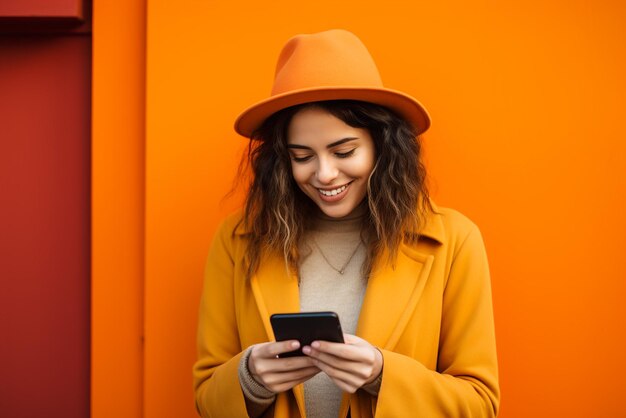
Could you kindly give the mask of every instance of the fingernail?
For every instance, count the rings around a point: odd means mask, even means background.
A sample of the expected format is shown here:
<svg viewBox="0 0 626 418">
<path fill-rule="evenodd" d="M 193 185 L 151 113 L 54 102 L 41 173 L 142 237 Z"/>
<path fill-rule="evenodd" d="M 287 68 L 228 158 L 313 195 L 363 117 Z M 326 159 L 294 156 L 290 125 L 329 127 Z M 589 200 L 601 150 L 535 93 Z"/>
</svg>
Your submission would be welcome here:
<svg viewBox="0 0 626 418">
<path fill-rule="evenodd" d="M 308 346 L 304 346 L 302 350 L 304 354 L 308 354 L 307 355 L 311 353 L 311 348 Z"/>
<path fill-rule="evenodd" d="M 318 348 L 320 347 L 320 343 L 316 341 L 314 342 L 310 345 L 314 348 Z"/>
<path fill-rule="evenodd" d="M 297 341 L 295 341 L 291 343 L 291 347 L 295 349 L 297 349 L 300 345 L 301 344 Z"/>
</svg>

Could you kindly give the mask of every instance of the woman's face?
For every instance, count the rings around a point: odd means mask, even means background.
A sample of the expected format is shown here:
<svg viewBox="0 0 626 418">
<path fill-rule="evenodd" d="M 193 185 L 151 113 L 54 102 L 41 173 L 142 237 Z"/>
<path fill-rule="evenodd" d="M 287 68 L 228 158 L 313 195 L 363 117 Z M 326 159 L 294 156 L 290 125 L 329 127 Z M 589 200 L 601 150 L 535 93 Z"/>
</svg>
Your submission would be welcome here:
<svg viewBox="0 0 626 418">
<path fill-rule="evenodd" d="M 290 153 L 292 173 L 300 189 L 328 216 L 335 218 L 341 218 L 351 213 L 366 196 L 368 179 L 375 165 L 375 146 L 368 130 L 350 126 L 321 108 L 312 107 L 301 110 L 294 115 L 288 128 L 288 148 Z"/>
</svg>

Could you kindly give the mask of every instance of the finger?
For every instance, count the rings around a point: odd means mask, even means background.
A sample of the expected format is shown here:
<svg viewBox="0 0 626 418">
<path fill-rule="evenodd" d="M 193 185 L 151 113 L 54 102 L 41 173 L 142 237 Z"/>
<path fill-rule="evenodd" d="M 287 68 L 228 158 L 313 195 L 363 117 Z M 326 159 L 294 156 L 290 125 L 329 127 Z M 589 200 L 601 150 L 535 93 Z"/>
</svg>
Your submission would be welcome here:
<svg viewBox="0 0 626 418">
<path fill-rule="evenodd" d="M 316 372 L 308 376 L 305 376 L 299 379 L 291 381 L 280 383 L 269 389 L 276 393 L 283 392 L 289 390 L 298 385 L 305 382 L 321 371 L 317 368 Z"/>
<path fill-rule="evenodd" d="M 309 357 L 305 356 L 296 356 L 292 357 L 273 359 L 270 360 L 273 369 L 277 371 L 288 371 L 300 369 L 307 368 L 314 366 L 313 359 Z"/>
<path fill-rule="evenodd" d="M 311 343 L 311 348 L 315 350 L 333 355 L 337 357 L 344 358 L 354 358 L 361 351 L 363 347 L 359 346 L 342 343 L 337 343 L 325 341 L 315 341 Z"/>
<path fill-rule="evenodd" d="M 341 389 L 349 393 L 353 393 L 362 386 L 362 380 L 353 375 L 341 370 L 336 369 L 329 365 L 321 362 L 317 365 L 321 371 L 328 375 L 331 380 Z"/>
<path fill-rule="evenodd" d="M 332 343 L 319 341 L 315 341 L 311 345 L 310 351 L 306 346 L 302 351 L 306 354 L 332 364 L 338 364 L 337 361 L 348 361 L 362 363 L 372 364 L 375 362 L 376 358 L 375 348 L 369 344 L 366 346 L 359 346 L 337 343 Z"/>
<path fill-rule="evenodd" d="M 322 368 L 321 365 L 325 365 L 338 372 L 341 372 L 354 377 L 360 381 L 363 381 L 371 379 L 374 372 L 374 366 L 370 364 L 361 362 L 347 361 L 342 359 L 338 359 L 331 356 L 322 354 L 320 357 L 316 358 L 317 362 L 313 362 L 316 366 Z M 343 375 L 336 374 L 340 377 Z"/>
<path fill-rule="evenodd" d="M 256 351 L 257 356 L 263 358 L 276 358 L 278 355 L 298 349 L 300 347 L 300 343 L 296 340 L 286 340 L 288 341 L 275 342 L 259 344 L 253 351 L 254 355 Z"/>
<path fill-rule="evenodd" d="M 379 367 L 376 357 L 377 350 L 373 347 L 366 348 L 364 347 L 361 349 L 370 350 L 374 353 L 370 356 L 366 356 L 368 360 L 356 361 L 338 357 L 312 349 L 308 349 L 305 347 L 302 351 L 308 352 L 311 357 L 318 361 L 314 364 L 321 368 L 323 367 L 319 364 L 324 364 L 336 370 L 344 372 L 362 381 L 372 381 L 380 372 L 382 365 Z M 374 361 L 369 361 L 370 357 Z"/>
<path fill-rule="evenodd" d="M 281 373 L 270 373 L 265 376 L 267 382 L 271 384 L 279 384 L 287 382 L 306 380 L 311 377 L 320 372 L 320 368 L 316 366 L 312 366 L 307 368 Z"/>
<path fill-rule="evenodd" d="M 251 373 L 256 376 L 261 376 L 273 373 L 284 373 L 314 367 L 313 359 L 305 356 L 297 356 L 299 357 L 281 358 L 277 358 L 273 357 L 269 358 L 261 358 L 254 361 L 254 366 L 249 366 Z"/>
<path fill-rule="evenodd" d="M 359 364 L 351 360 L 334 356 L 330 354 L 325 353 L 318 350 L 311 349 L 306 351 L 307 355 L 315 361 L 314 365 L 318 363 L 316 362 L 321 362 L 331 367 L 342 369 L 346 370 L 350 368 L 352 363 Z"/>
<path fill-rule="evenodd" d="M 290 389 L 294 386 L 308 380 L 320 372 L 319 368 L 315 366 L 286 373 L 274 373 L 264 376 L 264 385 L 274 392 L 281 392 Z"/>
<path fill-rule="evenodd" d="M 376 347 L 371 344 L 367 341 L 357 336 L 350 334 L 343 334 L 345 343 L 356 347 L 363 350 L 359 352 L 365 356 L 360 359 L 368 364 L 371 364 L 373 369 L 370 377 L 366 383 L 368 383 L 376 378 L 381 373 L 384 361 L 382 352 Z M 373 356 L 370 355 L 370 349 Z"/>
<path fill-rule="evenodd" d="M 269 353 L 270 357 L 277 357 L 278 355 L 296 350 L 301 347 L 299 341 L 295 340 L 290 340 L 286 341 L 276 342 L 269 345 Z"/>
<path fill-rule="evenodd" d="M 316 341 L 311 344 L 312 347 L 304 346 L 303 352 L 322 363 L 331 367 L 335 372 L 331 371 L 328 373 L 334 374 L 336 379 L 342 380 L 351 385 L 358 384 L 358 387 L 375 379 L 381 373 L 383 358 L 379 350 L 366 341 L 350 334 L 345 334 L 345 340 L 359 344 L 341 344 L 322 341 Z M 338 371 L 344 372 L 346 374 L 337 374 Z M 353 376 L 346 379 L 346 375 Z M 321 369 L 322 365 L 318 364 Z"/>
</svg>

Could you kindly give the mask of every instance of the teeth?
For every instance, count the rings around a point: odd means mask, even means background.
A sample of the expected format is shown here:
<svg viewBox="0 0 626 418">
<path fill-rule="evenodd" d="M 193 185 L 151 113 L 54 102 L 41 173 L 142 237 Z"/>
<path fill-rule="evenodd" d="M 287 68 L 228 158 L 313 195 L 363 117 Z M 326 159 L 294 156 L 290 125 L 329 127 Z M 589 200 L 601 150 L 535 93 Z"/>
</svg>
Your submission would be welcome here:
<svg viewBox="0 0 626 418">
<path fill-rule="evenodd" d="M 340 193 L 345 190 L 347 186 L 345 185 L 336 189 L 328 191 L 326 190 L 318 189 L 318 191 L 322 194 L 326 196 L 334 196 Z"/>
</svg>

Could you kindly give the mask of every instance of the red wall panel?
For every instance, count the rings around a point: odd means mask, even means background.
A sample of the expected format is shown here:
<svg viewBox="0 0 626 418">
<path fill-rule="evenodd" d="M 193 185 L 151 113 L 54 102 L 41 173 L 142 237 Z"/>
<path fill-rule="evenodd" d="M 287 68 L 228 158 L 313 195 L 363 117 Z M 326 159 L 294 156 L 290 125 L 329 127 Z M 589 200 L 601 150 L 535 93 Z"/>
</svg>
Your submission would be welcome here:
<svg viewBox="0 0 626 418">
<path fill-rule="evenodd" d="M 90 100 L 91 36 L 26 37 L 0 37 L 0 355 L 0 416 L 13 418 L 43 416 L 47 417 L 82 418 L 89 415 L 89 385 L 90 205 Z"/>
<path fill-rule="evenodd" d="M 83 0 L 4 0 L 0 2 L 0 16 L 5 17 L 22 17 L 69 18 L 82 18 L 83 6 Z"/>
</svg>

